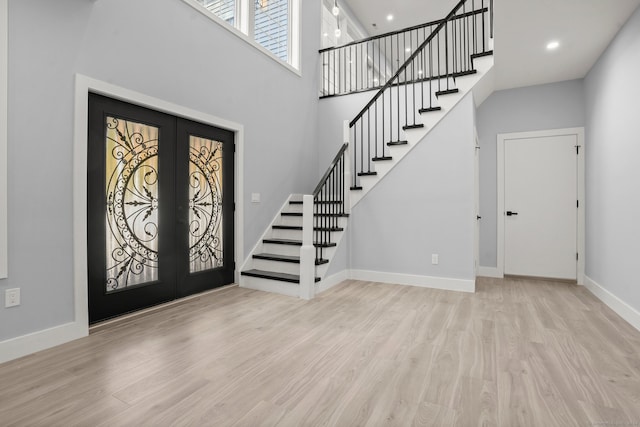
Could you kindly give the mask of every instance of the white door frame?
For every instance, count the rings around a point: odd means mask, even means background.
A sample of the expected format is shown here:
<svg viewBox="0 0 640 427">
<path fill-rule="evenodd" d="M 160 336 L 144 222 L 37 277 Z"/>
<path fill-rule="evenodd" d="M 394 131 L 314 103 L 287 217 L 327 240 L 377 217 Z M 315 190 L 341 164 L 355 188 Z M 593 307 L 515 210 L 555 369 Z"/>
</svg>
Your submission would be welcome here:
<svg viewBox="0 0 640 427">
<path fill-rule="evenodd" d="M 537 131 L 497 134 L 497 244 L 497 269 L 500 277 L 504 276 L 505 228 L 504 192 L 505 166 L 505 140 L 513 139 L 536 138 L 557 136 L 576 135 L 579 148 L 577 171 L 577 181 L 578 185 L 577 194 L 579 205 L 577 219 L 577 248 L 578 252 L 577 275 L 577 284 L 584 285 L 585 231 L 585 175 L 584 171 L 585 163 L 585 154 L 584 127 L 570 128 Z"/>
<path fill-rule="evenodd" d="M 105 82 L 77 74 L 75 88 L 74 152 L 73 189 L 73 228 L 75 323 L 80 336 L 85 336 L 88 332 L 87 228 L 87 153 L 88 117 L 88 92 L 96 93 L 156 110 L 233 131 L 235 135 L 235 202 L 236 206 L 234 230 L 235 248 L 234 258 L 236 269 L 235 282 L 238 283 L 239 273 L 238 268 L 241 264 L 244 252 L 243 243 L 243 183 L 244 127 L 240 124 L 178 105 Z"/>
</svg>

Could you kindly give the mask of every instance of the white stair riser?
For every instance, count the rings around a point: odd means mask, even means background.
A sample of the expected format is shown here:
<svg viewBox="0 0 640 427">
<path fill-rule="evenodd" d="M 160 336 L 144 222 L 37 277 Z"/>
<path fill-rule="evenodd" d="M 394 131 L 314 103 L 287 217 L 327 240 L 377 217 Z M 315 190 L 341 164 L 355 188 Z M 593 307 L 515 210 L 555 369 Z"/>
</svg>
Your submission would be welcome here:
<svg viewBox="0 0 640 427">
<path fill-rule="evenodd" d="M 276 224 L 281 225 L 298 226 L 302 226 L 302 217 L 286 216 L 281 216 L 281 214 L 277 220 L 276 219 Z"/>
<path fill-rule="evenodd" d="M 286 206 L 284 212 L 294 212 L 301 213 L 303 208 L 303 205 L 301 204 L 290 204 Z"/>
<path fill-rule="evenodd" d="M 483 56 L 485 57 L 481 57 L 474 59 L 474 67 L 476 68 L 477 72 L 478 75 L 482 75 L 486 73 L 487 71 L 493 67 L 494 61 L 493 56 Z"/>
<path fill-rule="evenodd" d="M 302 240 L 302 230 L 296 230 L 276 229 L 272 229 L 270 236 L 272 238 L 282 239 L 297 240 Z"/>
<path fill-rule="evenodd" d="M 278 244 L 264 243 L 263 246 L 263 253 L 267 253 L 280 255 L 295 256 L 300 256 L 300 250 L 301 246 L 287 245 Z"/>
<path fill-rule="evenodd" d="M 446 112 L 442 110 L 432 111 L 421 113 L 421 120 L 425 126 L 426 130 L 425 134 L 437 124 L 444 116 Z"/>
<path fill-rule="evenodd" d="M 276 293 L 292 297 L 299 297 L 300 288 L 298 284 L 265 279 L 247 276 L 241 276 L 240 283 L 241 287 L 262 291 Z"/>
</svg>

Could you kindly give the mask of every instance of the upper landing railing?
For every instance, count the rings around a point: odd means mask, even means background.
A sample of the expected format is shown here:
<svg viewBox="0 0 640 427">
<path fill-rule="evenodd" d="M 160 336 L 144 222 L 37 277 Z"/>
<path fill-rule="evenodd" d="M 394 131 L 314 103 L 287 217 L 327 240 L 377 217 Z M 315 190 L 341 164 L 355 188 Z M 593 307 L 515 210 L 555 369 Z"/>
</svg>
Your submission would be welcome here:
<svg viewBox="0 0 640 427">
<path fill-rule="evenodd" d="M 322 68 L 321 75 L 320 98 L 379 89 L 384 86 L 387 82 L 431 34 L 444 20 L 438 20 L 416 26 L 359 40 L 341 46 L 327 48 L 320 50 Z M 491 10 L 488 6 L 488 0 L 469 0 L 465 11 L 459 10 L 450 20 L 451 26 L 463 22 L 468 23 L 476 29 L 483 28 Z M 406 80 L 400 79 L 398 84 L 405 84 Z M 486 29 L 493 28 L 490 24 Z"/>
</svg>

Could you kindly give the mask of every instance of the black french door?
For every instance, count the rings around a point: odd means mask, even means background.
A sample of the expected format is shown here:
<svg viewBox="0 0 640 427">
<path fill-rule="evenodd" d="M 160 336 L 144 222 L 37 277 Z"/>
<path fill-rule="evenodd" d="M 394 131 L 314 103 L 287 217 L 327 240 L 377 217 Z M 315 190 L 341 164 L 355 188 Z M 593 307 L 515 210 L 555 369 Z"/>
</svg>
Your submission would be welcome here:
<svg viewBox="0 0 640 427">
<path fill-rule="evenodd" d="M 91 323 L 231 283 L 234 279 L 234 136 L 232 132 L 90 93 L 88 125 L 88 245 L 89 319 Z"/>
</svg>

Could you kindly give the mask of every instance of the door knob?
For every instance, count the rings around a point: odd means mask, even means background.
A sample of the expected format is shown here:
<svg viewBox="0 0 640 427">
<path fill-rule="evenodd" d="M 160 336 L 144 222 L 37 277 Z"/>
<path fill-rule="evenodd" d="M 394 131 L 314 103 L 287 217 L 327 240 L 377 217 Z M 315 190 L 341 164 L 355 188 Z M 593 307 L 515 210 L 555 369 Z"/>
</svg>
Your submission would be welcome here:
<svg viewBox="0 0 640 427">
<path fill-rule="evenodd" d="M 518 214 L 517 212 L 507 211 L 506 214 L 508 216 L 517 216 Z"/>
</svg>

